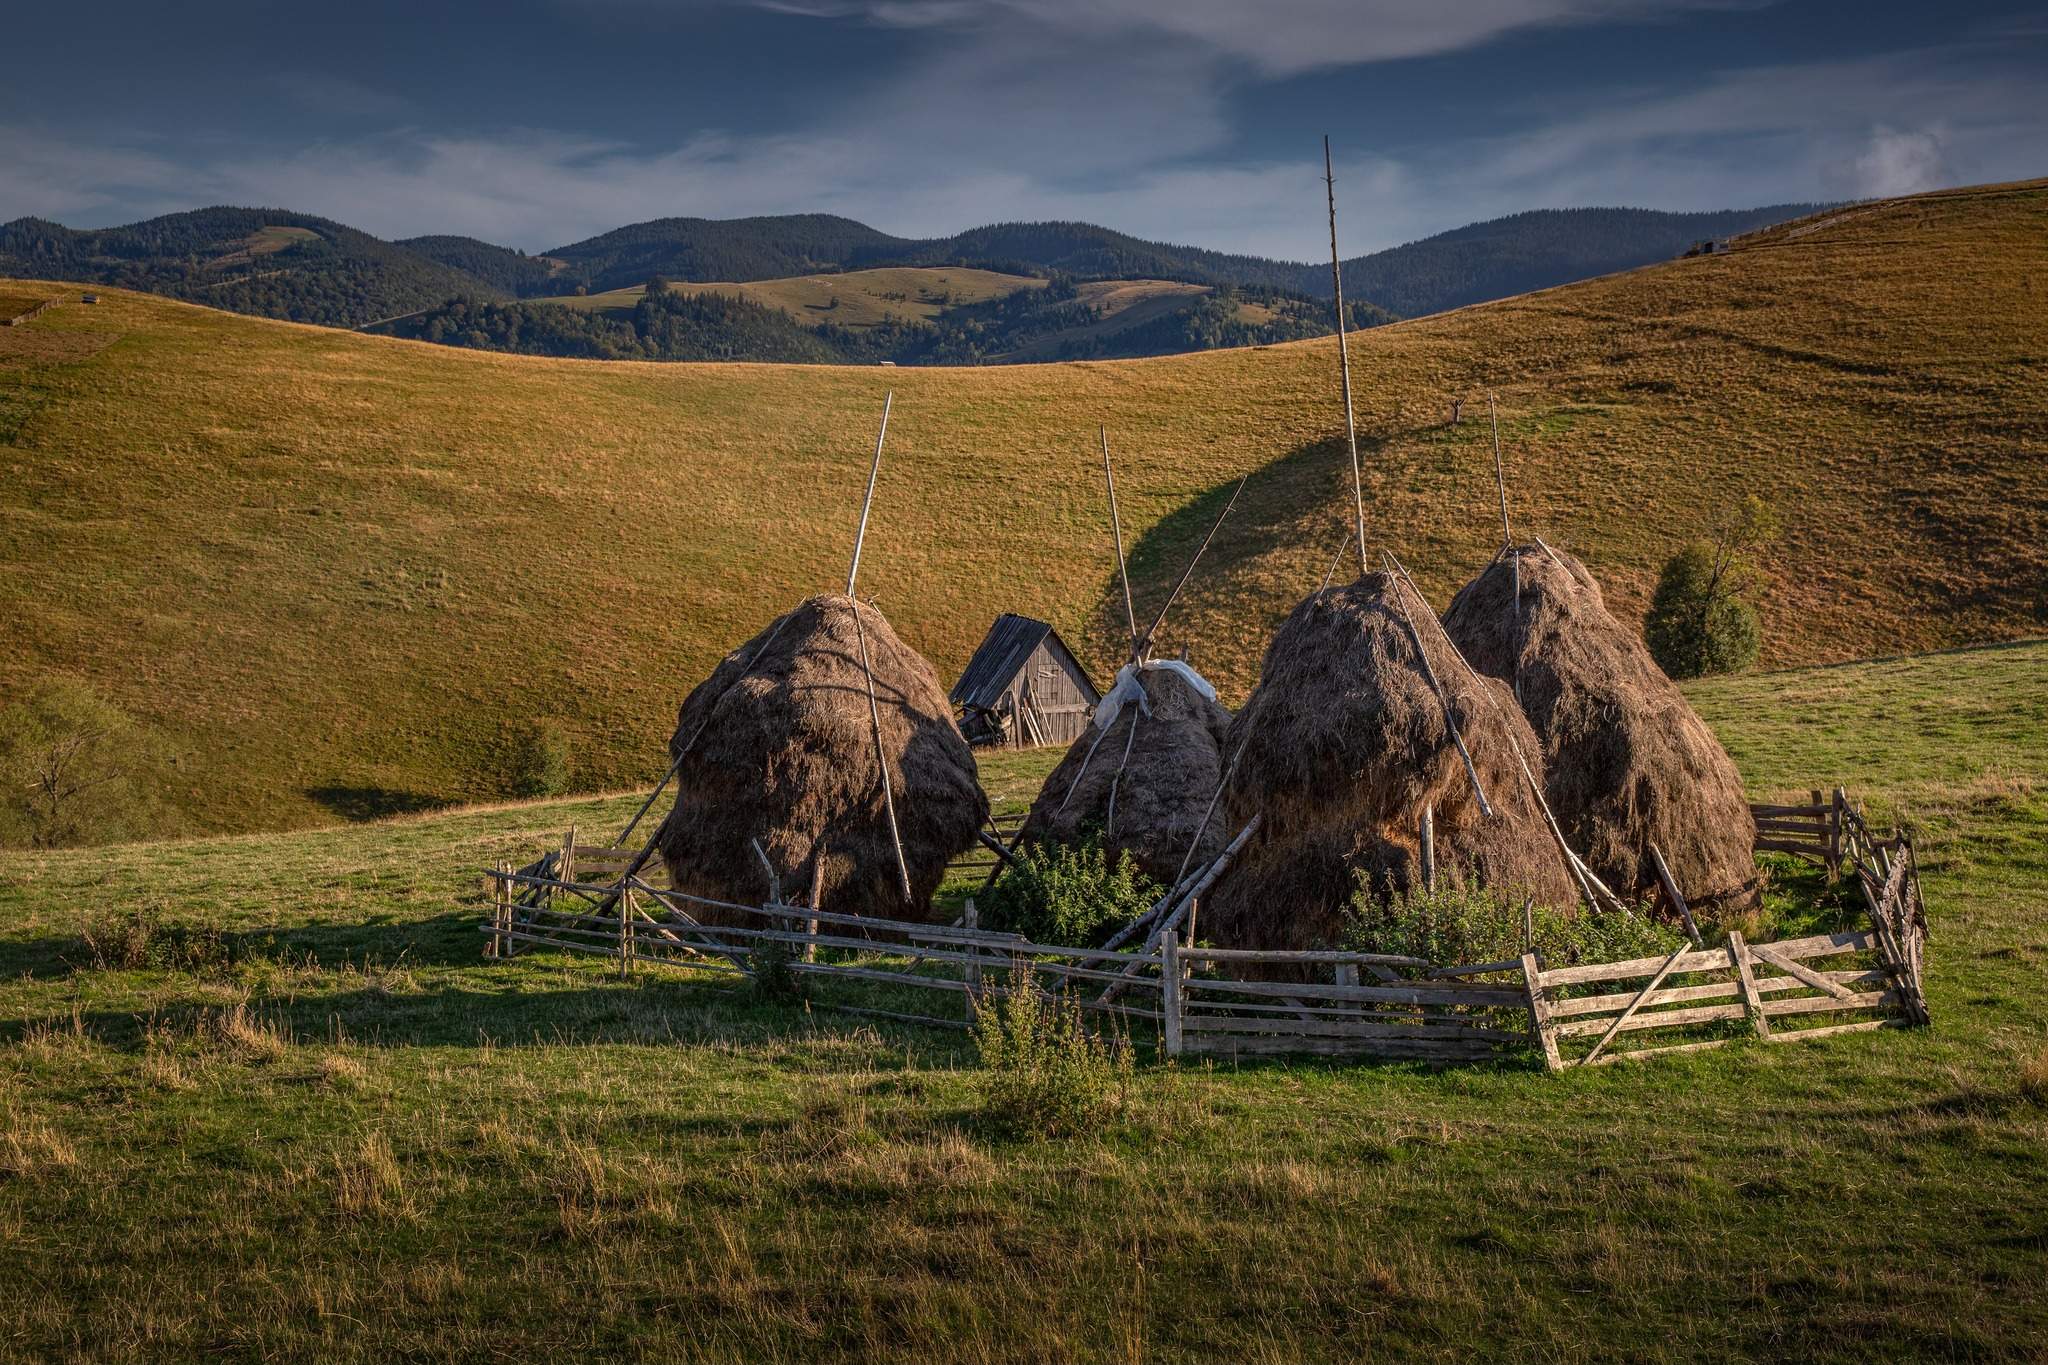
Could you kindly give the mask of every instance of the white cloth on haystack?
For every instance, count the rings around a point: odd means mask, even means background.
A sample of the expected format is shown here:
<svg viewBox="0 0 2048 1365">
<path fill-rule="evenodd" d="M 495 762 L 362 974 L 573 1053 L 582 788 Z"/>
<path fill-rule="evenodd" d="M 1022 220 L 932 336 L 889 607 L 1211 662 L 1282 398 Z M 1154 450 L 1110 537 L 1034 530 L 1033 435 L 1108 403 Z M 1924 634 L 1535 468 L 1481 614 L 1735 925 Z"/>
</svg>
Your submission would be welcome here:
<svg viewBox="0 0 2048 1365">
<path fill-rule="evenodd" d="M 1180 660 L 1146 661 L 1141 665 L 1126 664 L 1118 673 L 1113 687 L 1101 700 L 1095 710 L 1093 720 L 1099 731 L 1106 732 L 1115 722 L 1124 704 L 1135 701 L 1143 715 L 1150 715 L 1149 703 L 1138 676 L 1140 670 L 1170 670 L 1178 673 L 1186 683 L 1211 703 L 1216 700 L 1216 691 L 1192 666 Z"/>
</svg>

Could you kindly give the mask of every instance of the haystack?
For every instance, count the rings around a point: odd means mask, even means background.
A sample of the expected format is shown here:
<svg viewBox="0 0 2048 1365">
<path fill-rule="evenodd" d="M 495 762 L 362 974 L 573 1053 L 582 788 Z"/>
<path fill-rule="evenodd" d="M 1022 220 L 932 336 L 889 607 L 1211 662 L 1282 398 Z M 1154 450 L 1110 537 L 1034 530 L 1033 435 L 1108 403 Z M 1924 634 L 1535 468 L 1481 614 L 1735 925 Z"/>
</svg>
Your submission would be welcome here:
<svg viewBox="0 0 2048 1365">
<path fill-rule="evenodd" d="M 1755 827 L 1736 768 L 1720 744 L 1651 657 L 1637 632 L 1611 616 L 1596 582 L 1579 560 L 1538 545 L 1511 549 L 1457 594 L 1443 622 L 1473 666 L 1510 684 L 1544 748 L 1547 799 L 1568 840 L 1607 885 L 1623 896 L 1653 894 L 1659 883 L 1647 848 L 1653 841 L 1663 854 L 1682 895 L 1696 908 L 1744 908 L 1755 901 L 1758 885 L 1754 854 Z"/>
<path fill-rule="evenodd" d="M 685 754 L 679 768 L 677 805 L 656 837 L 677 891 L 717 899 L 760 905 L 768 891 L 766 875 L 749 843 L 756 838 L 779 873 L 786 900 L 806 903 L 817 872 L 824 910 L 892 918 L 925 919 L 949 860 L 973 845 L 989 811 L 973 760 L 930 663 L 901 641 L 877 608 L 859 607 L 879 710 L 881 737 L 912 895 L 905 904 L 879 773 L 852 598 L 830 595 L 810 598 L 725 659 L 683 703 L 669 751 Z M 732 921 L 703 906 L 706 922 Z"/>
<path fill-rule="evenodd" d="M 1128 851 L 1136 865 L 1161 884 L 1171 884 L 1192 843 L 1197 843 L 1193 867 L 1215 857 L 1228 837 L 1214 820 L 1196 837 L 1223 770 L 1223 745 L 1232 716 L 1184 664 L 1160 663 L 1127 670 L 1118 681 L 1143 697 L 1111 693 L 1118 704 L 1106 730 L 1093 720 L 1046 780 L 1021 830 L 1024 843 L 1074 843 L 1095 833 L 1108 851 Z"/>
<path fill-rule="evenodd" d="M 1533 895 L 1544 904 L 1570 905 L 1576 890 L 1509 740 L 1518 740 L 1541 781 L 1539 745 L 1503 684 L 1467 674 L 1427 619 L 1428 608 L 1386 574 L 1371 574 L 1346 587 L 1321 591 L 1295 607 L 1267 650 L 1258 689 L 1233 723 L 1227 750 L 1245 745 L 1225 798 L 1229 832 L 1262 813 L 1262 826 L 1200 910 L 1199 932 L 1221 945 L 1273 949 L 1322 948 L 1336 943 L 1359 875 L 1382 896 L 1418 890 L 1422 881 L 1419 828 L 1425 807 L 1433 808 L 1437 886 L 1482 886 L 1508 898 Z M 1447 719 L 1454 720 L 1494 815 L 1483 812 Z"/>
</svg>

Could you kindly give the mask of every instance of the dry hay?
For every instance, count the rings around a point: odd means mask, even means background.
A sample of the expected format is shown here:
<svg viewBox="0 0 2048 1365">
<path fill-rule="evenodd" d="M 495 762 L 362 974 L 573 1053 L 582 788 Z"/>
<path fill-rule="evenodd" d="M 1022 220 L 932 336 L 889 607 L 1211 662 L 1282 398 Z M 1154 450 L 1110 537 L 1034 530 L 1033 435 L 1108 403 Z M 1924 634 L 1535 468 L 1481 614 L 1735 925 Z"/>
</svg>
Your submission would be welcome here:
<svg viewBox="0 0 2048 1365">
<path fill-rule="evenodd" d="M 1531 894 L 1545 904 L 1570 905 L 1577 891 L 1516 755 L 1517 742 L 1541 781 L 1540 749 L 1503 684 L 1468 674 L 1426 618 L 1429 606 L 1385 574 L 1372 574 L 1350 585 L 1321 591 L 1297 605 L 1268 646 L 1257 691 L 1234 721 L 1227 744 L 1245 747 L 1225 799 L 1231 831 L 1261 813 L 1262 826 L 1201 909 L 1201 932 L 1223 946 L 1305 950 L 1334 945 L 1359 874 L 1384 896 L 1420 889 L 1419 820 L 1426 805 L 1434 808 L 1437 886 L 1483 886 L 1508 899 Z M 1495 815 L 1483 812 L 1446 720 L 1446 706 L 1422 665 L 1425 660 L 1440 685 Z"/>
<path fill-rule="evenodd" d="M 1020 836 L 1024 843 L 1076 843 L 1091 833 L 1100 834 L 1106 851 L 1128 851 L 1135 863 L 1156 881 L 1170 885 L 1187 856 L 1222 774 L 1224 745 L 1231 714 L 1171 668 L 1143 668 L 1136 675 L 1146 697 L 1149 715 L 1134 704 L 1124 704 L 1105 734 L 1092 722 L 1049 776 L 1029 812 Z M 1220 820 L 1210 820 L 1202 831 L 1191 866 L 1198 866 L 1219 854 L 1226 840 Z"/>
<path fill-rule="evenodd" d="M 1607 884 L 1623 896 L 1653 893 L 1659 884 L 1647 848 L 1652 841 L 1662 851 L 1682 894 L 1696 908 L 1744 908 L 1756 900 L 1755 828 L 1738 772 L 1729 756 L 1651 657 L 1637 632 L 1608 613 L 1599 586 L 1578 559 L 1537 546 L 1524 546 L 1504 555 L 1459 592 L 1444 617 L 1446 628 L 1473 666 L 1510 684 L 1544 748 L 1547 799 L 1568 841 Z"/>
<path fill-rule="evenodd" d="M 672 756 L 690 745 L 677 773 L 678 804 L 656 836 L 676 891 L 757 905 L 766 898 L 768 880 L 749 843 L 757 838 L 781 878 L 785 900 L 808 903 L 814 872 L 820 874 L 823 910 L 913 920 L 926 917 L 949 860 L 972 846 L 989 812 L 973 759 L 931 665 L 898 637 L 877 608 L 859 608 L 879 708 L 881 733 L 913 899 L 904 903 L 878 772 L 852 598 L 829 595 L 810 598 L 732 654 L 684 701 L 670 746 Z M 701 907 L 710 922 L 726 922 L 711 907 Z"/>
</svg>

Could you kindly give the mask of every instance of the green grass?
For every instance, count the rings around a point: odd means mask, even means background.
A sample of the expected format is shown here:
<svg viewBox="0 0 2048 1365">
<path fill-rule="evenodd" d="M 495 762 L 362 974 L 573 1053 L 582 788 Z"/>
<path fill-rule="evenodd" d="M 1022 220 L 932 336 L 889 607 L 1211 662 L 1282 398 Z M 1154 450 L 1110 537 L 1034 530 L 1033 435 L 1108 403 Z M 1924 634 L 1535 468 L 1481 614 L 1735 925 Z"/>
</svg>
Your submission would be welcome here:
<svg viewBox="0 0 2048 1365">
<path fill-rule="evenodd" d="M 1007 1139 L 979 1119 L 971 1058 L 957 1037 L 754 1003 L 727 979 L 651 970 L 622 983 L 596 962 L 541 955 L 493 966 L 478 959 L 476 868 L 625 818 L 632 796 L 499 807 L 310 832 L 0 858 L 0 1278 L 0 1357 L 29 1360 L 524 1358 L 934 1360 L 1773 1359 L 2036 1359 L 2048 1332 L 2048 917 L 2048 643 L 1721 680 L 1689 688 L 1762 796 L 1840 783 L 1919 830 L 1932 923 L 1927 980 L 1936 1027 L 1549 1076 L 1520 1066 L 1431 1072 L 1406 1065 L 1141 1066 L 1131 1114 L 1096 1137 L 1037 1143 Z M 85 939 L 139 900 L 171 923 L 224 929 L 235 962 L 196 971 L 100 969 Z M 1008 805 L 1028 797 L 1048 756 L 993 761 L 986 779 Z"/>
<path fill-rule="evenodd" d="M 59 307 L 0 337 L 0 621 L 0 696 L 52 671 L 80 675 L 161 731 L 182 756 L 175 800 L 190 832 L 307 826 L 350 813 L 502 796 L 513 737 L 531 721 L 556 720 L 570 736 L 578 789 L 620 788 L 657 774 L 677 703 L 720 657 L 801 596 L 841 583 L 884 390 L 897 396 L 861 582 L 949 682 L 1000 611 L 1043 617 L 1106 679 L 1121 621 L 1095 442 L 1108 424 L 1140 610 L 1157 605 L 1238 477 L 1253 475 L 1162 638 L 1241 702 L 1276 622 L 1324 573 L 1351 500 L 1330 342 L 1136 361 L 949 369 L 597 363 L 501 356 L 252 319 L 107 289 L 98 308 Z M 1498 388 L 1515 525 L 1582 554 L 1622 615 L 1641 612 L 1661 561 L 1708 516 L 1754 490 L 1776 502 L 1786 524 L 1760 604 L 1768 665 L 1808 663 L 2039 634 L 2048 620 L 2048 311 L 2028 303 L 2048 269 L 2048 187 L 2035 185 L 1913 198 L 1731 251 L 1387 327 L 1353 338 L 1370 536 L 1398 552 L 1439 604 L 1487 560 L 1499 532 L 1483 393 Z M 1450 398 L 1463 394 L 1467 421 L 1446 427 Z"/>
</svg>

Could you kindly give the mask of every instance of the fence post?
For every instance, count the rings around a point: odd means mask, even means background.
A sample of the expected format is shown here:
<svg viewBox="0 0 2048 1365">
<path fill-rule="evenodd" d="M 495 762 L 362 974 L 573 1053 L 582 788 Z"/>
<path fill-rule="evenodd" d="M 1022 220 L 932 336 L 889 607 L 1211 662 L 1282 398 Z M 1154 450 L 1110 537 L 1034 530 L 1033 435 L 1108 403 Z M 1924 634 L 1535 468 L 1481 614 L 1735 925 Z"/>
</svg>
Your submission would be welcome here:
<svg viewBox="0 0 2048 1365">
<path fill-rule="evenodd" d="M 1420 816 L 1419 839 L 1422 883 L 1425 895 L 1433 894 L 1435 873 L 1433 804 L 1426 804 Z"/>
<path fill-rule="evenodd" d="M 1843 809 L 1846 803 L 1846 792 L 1840 785 L 1833 789 L 1829 808 L 1826 855 L 1826 864 L 1831 881 L 1839 878 L 1842 855 L 1844 824 Z"/>
<path fill-rule="evenodd" d="M 1524 978 L 1532 1031 L 1540 1047 L 1547 1071 L 1559 1071 L 1563 1065 L 1555 1036 L 1550 1030 L 1547 1006 L 1543 994 L 1540 963 L 1532 950 L 1522 956 L 1521 967 Z"/>
<path fill-rule="evenodd" d="M 814 913 L 822 908 L 823 862 L 822 847 L 813 849 L 813 868 L 810 887 L 809 907 Z M 819 930 L 819 921 L 814 915 L 805 921 L 805 931 L 809 940 L 803 945 L 802 960 L 806 963 L 815 963 L 817 948 L 815 940 Z"/>
<path fill-rule="evenodd" d="M 1177 934 L 1169 933 L 1161 936 L 1161 998 L 1166 1052 L 1169 1057 L 1180 1057 L 1182 1050 L 1182 1000 L 1179 940 Z"/>
<path fill-rule="evenodd" d="M 1730 930 L 1727 937 L 1727 949 L 1743 1003 L 1758 1037 L 1769 1040 L 1771 1032 L 1750 967 L 1748 946 L 1739 931 Z"/>
<path fill-rule="evenodd" d="M 963 979 L 967 987 L 966 996 L 966 1018 L 971 1025 L 974 1021 L 982 990 L 982 976 L 977 943 L 969 942 L 964 947 L 969 959 L 963 970 Z M 973 899 L 969 898 L 965 903 L 962 918 L 962 927 L 969 930 L 978 930 L 978 910 Z"/>
<path fill-rule="evenodd" d="M 620 977 L 623 981 L 630 976 L 631 956 L 631 910 L 634 892 L 627 886 L 618 898 Z"/>
<path fill-rule="evenodd" d="M 555 880 L 566 883 L 574 883 L 576 828 L 572 825 L 565 834 Z M 556 888 L 549 888 L 548 900 L 551 907 L 560 893 Z"/>
<path fill-rule="evenodd" d="M 507 936 L 510 926 L 510 884 L 507 879 L 510 863 L 501 859 L 495 865 L 496 876 L 489 878 L 492 890 L 492 922 L 495 931 L 488 944 L 488 956 L 501 959 L 510 956 L 510 941 Z"/>
</svg>

